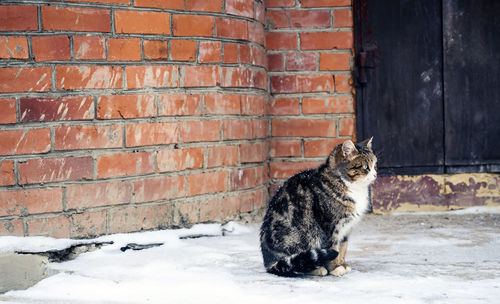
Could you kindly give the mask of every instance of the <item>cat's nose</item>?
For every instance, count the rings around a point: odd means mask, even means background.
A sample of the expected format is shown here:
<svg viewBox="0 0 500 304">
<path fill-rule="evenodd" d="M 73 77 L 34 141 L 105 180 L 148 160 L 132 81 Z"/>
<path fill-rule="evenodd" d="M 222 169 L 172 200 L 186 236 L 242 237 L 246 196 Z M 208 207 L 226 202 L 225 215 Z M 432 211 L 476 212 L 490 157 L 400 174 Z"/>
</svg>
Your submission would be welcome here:
<svg viewBox="0 0 500 304">
<path fill-rule="evenodd" d="M 372 175 L 376 178 L 377 177 L 377 173 L 376 172 Z"/>
</svg>

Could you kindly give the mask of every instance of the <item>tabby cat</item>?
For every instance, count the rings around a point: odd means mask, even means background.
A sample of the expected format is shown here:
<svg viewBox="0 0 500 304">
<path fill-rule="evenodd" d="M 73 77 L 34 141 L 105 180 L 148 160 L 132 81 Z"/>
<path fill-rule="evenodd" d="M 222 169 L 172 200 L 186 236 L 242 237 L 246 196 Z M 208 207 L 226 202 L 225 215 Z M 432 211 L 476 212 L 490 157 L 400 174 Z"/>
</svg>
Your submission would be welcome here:
<svg viewBox="0 0 500 304">
<path fill-rule="evenodd" d="M 376 165 L 377 159 L 372 150 L 372 138 L 371 138 L 355 145 L 350 139 L 335 147 L 325 162 L 317 168 L 296 174 L 286 181 L 269 202 L 260 233 L 261 249 L 267 272 L 282 276 L 294 276 L 308 274 L 324 276 L 329 273 L 336 276 L 343 275 L 351 270 L 344 260 L 347 247 L 347 238 L 353 226 L 358 222 L 369 207 L 368 187 L 377 178 Z"/>
</svg>

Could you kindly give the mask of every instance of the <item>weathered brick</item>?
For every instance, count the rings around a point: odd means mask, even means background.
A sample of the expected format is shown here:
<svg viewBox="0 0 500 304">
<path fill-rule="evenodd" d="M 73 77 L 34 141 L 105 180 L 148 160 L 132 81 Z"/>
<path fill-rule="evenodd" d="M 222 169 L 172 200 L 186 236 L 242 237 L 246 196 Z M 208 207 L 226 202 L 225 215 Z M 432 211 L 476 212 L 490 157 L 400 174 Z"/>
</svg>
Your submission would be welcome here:
<svg viewBox="0 0 500 304">
<path fill-rule="evenodd" d="M 224 53 L 224 63 L 237 63 L 238 61 L 238 44 L 234 43 L 224 43 L 224 49 L 223 47 Z"/>
<path fill-rule="evenodd" d="M 270 53 L 272 54 L 267 54 L 267 56 L 268 70 L 272 72 L 273 71 L 283 71 L 284 69 L 284 64 L 283 55 L 280 53 Z"/>
<path fill-rule="evenodd" d="M 320 53 L 320 70 L 350 70 L 350 54 L 348 53 Z"/>
<path fill-rule="evenodd" d="M 246 120 L 233 119 L 229 120 L 223 120 L 223 136 L 225 140 L 230 139 L 241 139 L 254 138 L 253 134 L 253 126 L 251 120 Z"/>
<path fill-rule="evenodd" d="M 106 233 L 106 224 L 107 220 L 106 211 L 102 211 L 88 212 L 76 214 L 72 215 L 71 237 L 74 238 L 82 237 L 84 238 L 95 237 Z"/>
<path fill-rule="evenodd" d="M 27 189 L 7 191 L 0 191 L 0 200 L 3 204 L 0 204 L 0 216 L 4 216 L 23 215 L 23 216 L 50 212 L 62 212 L 62 188 L 46 188 L 44 189 Z"/>
<path fill-rule="evenodd" d="M 32 159 L 18 163 L 19 179 L 19 183 L 21 184 L 44 183 L 62 181 L 81 180 L 92 179 L 93 165 L 92 157 L 88 156 L 82 157 L 53 158 L 45 159 Z"/>
<path fill-rule="evenodd" d="M 262 138 L 267 138 L 268 136 L 268 126 L 269 124 L 267 119 L 253 119 L 252 122 L 252 131 L 253 137 L 257 139 Z"/>
<path fill-rule="evenodd" d="M 152 34 L 157 34 L 166 35 L 170 34 L 170 14 L 163 12 L 137 11 L 114 11 L 116 33 Z"/>
<path fill-rule="evenodd" d="M 108 38 L 107 42 L 109 55 L 108 56 L 108 61 L 141 61 L 141 40 L 138 38 Z"/>
<path fill-rule="evenodd" d="M 271 77 L 270 75 L 271 89 L 271 93 L 294 93 L 298 91 L 297 84 L 297 76 L 295 75 L 272 75 Z"/>
<path fill-rule="evenodd" d="M 238 169 L 231 171 L 230 178 L 230 190 L 234 191 L 237 190 L 241 190 L 255 187 L 256 185 L 255 168 L 249 168 L 247 169 Z"/>
<path fill-rule="evenodd" d="M 199 222 L 199 201 L 185 201 L 183 202 L 179 202 L 175 204 L 174 214 L 173 219 L 174 226 L 179 227 L 184 227 L 193 225 L 195 223 Z"/>
<path fill-rule="evenodd" d="M 269 8 L 274 7 L 294 7 L 295 5 L 295 0 L 266 0 L 265 3 L 265 7 Z"/>
<path fill-rule="evenodd" d="M 267 146 L 265 143 L 261 142 L 256 142 L 258 143 L 245 143 L 240 145 L 240 163 L 262 162 L 266 160 L 267 156 Z"/>
<path fill-rule="evenodd" d="M 16 114 L 16 100 L 12 98 L 0 98 L 0 107 L 3 111 L 0 111 L 0 124 L 5 124 L 16 123 L 17 119 Z"/>
<path fill-rule="evenodd" d="M 254 3 L 254 19 L 258 21 L 259 23 L 264 24 L 266 23 L 266 19 L 265 21 L 266 16 L 266 12 L 264 3 L 258 2 L 259 1 L 255 2 Z"/>
<path fill-rule="evenodd" d="M 190 40 L 171 40 L 171 59 L 177 61 L 196 61 L 196 54 L 197 42 Z"/>
<path fill-rule="evenodd" d="M 128 89 L 134 89 L 150 87 L 177 87 L 179 83 L 179 74 L 177 66 L 127 66 L 126 69 L 127 81 L 127 85 Z"/>
<path fill-rule="evenodd" d="M 178 142 L 178 123 L 172 122 L 174 123 L 150 123 L 128 124 L 126 127 L 126 146 L 129 147 L 139 146 L 158 145 L 174 143 Z"/>
<path fill-rule="evenodd" d="M 287 53 L 286 56 L 286 71 L 312 71 L 316 70 L 316 54 L 312 53 Z"/>
<path fill-rule="evenodd" d="M 354 104 L 352 96 L 339 96 L 337 97 L 315 98 L 303 98 L 302 103 L 302 113 L 305 114 L 336 113 L 354 113 Z"/>
<path fill-rule="evenodd" d="M 229 38 L 245 40 L 248 40 L 248 36 L 247 21 L 243 20 L 224 18 L 216 18 L 215 20 L 216 28 L 215 32 L 217 37 Z"/>
<path fill-rule="evenodd" d="M 73 45 L 74 55 L 75 59 L 80 60 L 101 60 L 106 59 L 105 41 L 104 37 L 96 36 L 73 36 Z"/>
<path fill-rule="evenodd" d="M 342 136 L 353 136 L 355 132 L 355 121 L 353 117 L 343 117 L 339 119 L 339 135 Z"/>
<path fill-rule="evenodd" d="M 222 86 L 227 87 L 243 87 L 247 88 L 249 87 L 253 87 L 252 70 L 246 67 L 222 67 Z"/>
<path fill-rule="evenodd" d="M 199 47 L 199 52 L 198 59 L 200 63 L 217 63 L 222 61 L 222 46 L 221 42 L 205 41 L 201 41 Z"/>
<path fill-rule="evenodd" d="M 349 32 L 323 32 L 301 33 L 300 36 L 300 45 L 302 50 L 318 50 L 341 49 L 349 49 L 353 47 L 353 34 L 350 30 Z"/>
<path fill-rule="evenodd" d="M 203 148 L 186 148 L 184 149 L 162 150 L 158 151 L 158 168 L 160 172 L 171 171 L 180 171 L 188 169 L 195 169 L 202 168 L 204 163 L 204 159 Z"/>
<path fill-rule="evenodd" d="M 87 2 L 97 3 L 110 4 L 115 4 L 128 5 L 130 4 L 130 0 L 91 0 Z M 80 0 L 64 0 L 67 2 L 83 2 Z"/>
<path fill-rule="evenodd" d="M 321 27 L 325 28 L 330 26 L 330 11 L 326 10 L 296 10 L 289 12 L 290 23 L 294 28 L 311 27 Z"/>
<path fill-rule="evenodd" d="M 23 221 L 20 219 L 16 220 L 4 220 L 0 221 L 0 235 L 17 236 L 24 236 L 24 230 Z"/>
<path fill-rule="evenodd" d="M 262 185 L 266 185 L 268 181 L 269 172 L 267 164 L 264 164 L 255 168 L 256 170 L 256 184 L 257 186 Z"/>
<path fill-rule="evenodd" d="M 0 155 L 28 154 L 45 153 L 51 150 L 50 129 L 46 128 L 41 129 L 8 130 L 0 131 Z"/>
<path fill-rule="evenodd" d="M 226 4 L 225 6 L 226 10 L 226 14 L 230 14 L 247 17 L 252 18 L 254 17 L 254 6 L 253 8 L 254 1 L 240 0 L 226 0 Z"/>
<path fill-rule="evenodd" d="M 106 206 L 124 204 L 130 203 L 132 191 L 131 185 L 129 182 L 121 181 L 115 182 L 106 182 L 87 184 L 82 184 L 68 185 L 66 188 L 66 201 L 68 209 L 83 209 L 102 206 Z"/>
<path fill-rule="evenodd" d="M 173 204 L 169 203 L 160 205 L 144 206 L 129 206 L 121 208 L 113 208 L 108 212 L 109 220 L 109 233 L 131 232 L 135 231 L 155 229 L 164 229 L 172 227 L 173 223 L 172 213 L 173 215 Z"/>
<path fill-rule="evenodd" d="M 207 147 L 207 167 L 209 168 L 223 166 L 233 166 L 237 164 L 238 160 L 238 146 L 216 146 L 212 147 Z"/>
<path fill-rule="evenodd" d="M 270 162 L 270 177 L 278 179 L 285 179 L 290 177 L 295 174 L 308 169 L 315 168 L 319 166 L 321 162 L 313 161 L 306 161 L 294 162 L 291 161 L 287 162 Z"/>
<path fill-rule="evenodd" d="M 123 129 L 121 125 L 109 125 L 105 126 L 99 125 L 85 126 L 80 125 L 76 126 L 60 126 L 55 128 L 55 133 L 54 138 L 56 150 L 80 150 L 104 148 L 117 148 L 122 146 L 123 138 L 122 139 Z"/>
<path fill-rule="evenodd" d="M 253 57 L 252 59 L 251 49 L 249 45 L 240 44 L 238 45 L 239 51 L 239 61 L 240 63 L 244 63 L 251 64 Z"/>
<path fill-rule="evenodd" d="M 168 59 L 168 43 L 167 41 L 157 40 L 144 40 L 143 45 L 144 59 L 149 60 L 164 60 Z"/>
<path fill-rule="evenodd" d="M 211 37 L 213 34 L 214 21 L 214 17 L 210 16 L 198 15 L 173 15 L 172 19 L 173 23 L 172 27 L 174 36 L 192 36 Z"/>
<path fill-rule="evenodd" d="M 261 96 L 242 95 L 241 100 L 241 114 L 246 115 L 259 115 L 261 116 L 266 114 L 267 112 L 267 101 L 265 97 Z"/>
<path fill-rule="evenodd" d="M 206 94 L 205 97 L 205 102 L 206 110 L 208 114 L 240 114 L 241 110 L 240 108 L 241 104 L 241 96 L 233 94 Z"/>
<path fill-rule="evenodd" d="M 311 7 L 330 7 L 343 6 L 347 6 L 351 5 L 351 0 L 298 0 L 301 4 L 301 6 L 306 8 Z"/>
<path fill-rule="evenodd" d="M 261 47 L 255 46 L 251 46 L 252 55 L 252 59 L 251 64 L 263 67 L 267 67 L 267 63 L 266 50 Z"/>
<path fill-rule="evenodd" d="M 296 136 L 305 137 L 314 137 L 318 136 L 325 137 L 336 137 L 336 121 L 332 120 L 317 120 L 295 119 L 272 119 L 272 135 L 275 136 L 298 137 Z"/>
<path fill-rule="evenodd" d="M 15 181 L 14 170 L 14 161 L 8 160 L 3 160 L 1 161 L 0 162 L 0 186 L 5 186 L 14 185 Z"/>
<path fill-rule="evenodd" d="M 113 88 L 115 89 L 122 88 L 122 74 L 121 67 L 115 66 L 56 66 L 56 80 L 58 89 L 72 90 L 77 89 L 100 89 Z"/>
<path fill-rule="evenodd" d="M 252 22 L 248 22 L 248 37 L 249 41 L 259 44 L 263 46 L 265 43 L 265 30 L 263 25 L 259 23 Z"/>
<path fill-rule="evenodd" d="M 342 9 L 338 10 L 334 10 L 334 27 L 338 28 L 339 27 L 353 27 L 353 21 L 352 10 L 350 9 Z"/>
<path fill-rule="evenodd" d="M 206 87 L 215 86 L 219 85 L 221 81 L 220 78 L 219 70 L 218 66 L 187 66 L 183 67 L 184 73 L 184 87 Z"/>
<path fill-rule="evenodd" d="M 286 28 L 290 27 L 289 17 L 286 11 L 282 10 L 269 10 L 266 15 L 267 19 L 267 25 L 268 25 L 270 29 L 275 29 Z"/>
<path fill-rule="evenodd" d="M 25 92 L 44 92 L 50 90 L 52 85 L 51 76 L 52 72 L 50 67 L 27 67 L 25 68 L 0 68 L 0 90 L 2 93 Z"/>
<path fill-rule="evenodd" d="M 343 139 L 323 139 L 319 140 L 309 140 L 304 142 L 304 153 L 305 157 L 313 157 L 328 156 L 335 146 L 343 142 Z"/>
<path fill-rule="evenodd" d="M 192 121 L 182 122 L 180 132 L 180 138 L 182 142 L 191 142 L 212 141 L 216 141 L 220 140 L 221 121 L 206 120 L 208 121 Z"/>
<path fill-rule="evenodd" d="M 269 111 L 270 115 L 298 115 L 299 113 L 299 107 L 300 103 L 298 98 L 272 98 L 270 102 Z"/>
<path fill-rule="evenodd" d="M 125 176 L 140 175 L 152 173 L 155 171 L 155 152 L 133 152 L 129 153 L 122 153 L 101 155 L 97 159 L 97 178 L 106 178 L 120 176 Z"/>
<path fill-rule="evenodd" d="M 159 111 L 158 110 L 160 116 L 177 116 L 196 115 L 200 115 L 203 113 L 202 102 L 202 96 L 195 94 L 191 95 L 185 94 L 162 94 L 164 95 L 159 95 L 159 99 L 158 103 Z"/>
<path fill-rule="evenodd" d="M 0 31 L 33 31 L 38 30 L 37 10 L 37 6 L 31 5 L 2 5 L 0 8 Z"/>
<path fill-rule="evenodd" d="M 27 41 L 26 37 L 8 36 L 0 36 L 0 59 L 29 59 L 29 53 Z M 0 9 L 1 12 L 1 6 Z"/>
<path fill-rule="evenodd" d="M 191 11 L 196 11 L 217 12 L 221 12 L 222 8 L 223 0 L 213 0 L 209 1 L 199 0 L 186 0 L 186 10 Z"/>
<path fill-rule="evenodd" d="M 265 34 L 266 46 L 267 50 L 297 50 L 297 34 L 288 32 L 269 32 Z"/>
<path fill-rule="evenodd" d="M 126 119 L 130 118 L 151 117 L 155 116 L 157 111 L 153 95 L 149 94 L 145 95 L 118 95 L 100 96 L 98 100 L 97 115 L 97 119 L 114 119 L 121 118 Z"/>
<path fill-rule="evenodd" d="M 338 92 L 351 92 L 353 89 L 352 83 L 354 83 L 350 74 L 338 74 L 336 75 L 335 76 L 335 91 Z"/>
<path fill-rule="evenodd" d="M 209 172 L 197 174 L 192 174 L 187 176 L 188 190 L 188 195 L 191 196 L 208 193 L 213 193 L 222 192 L 227 190 L 227 181 L 228 173 L 225 171 L 216 171 L 214 172 Z"/>
<path fill-rule="evenodd" d="M 151 178 L 138 180 L 133 182 L 134 190 L 134 201 L 137 203 L 149 202 L 176 198 L 185 196 L 185 176 L 171 176 L 169 177 Z"/>
<path fill-rule="evenodd" d="M 83 8 L 77 7 L 46 6 L 42 6 L 42 28 L 47 31 L 75 31 L 98 32 L 111 32 L 111 20 L 110 11 L 106 9 Z"/>
<path fill-rule="evenodd" d="M 225 197 L 222 201 L 222 216 L 225 220 L 226 219 L 236 216 L 240 210 L 240 198 L 236 195 L 232 195 L 234 196 Z"/>
<path fill-rule="evenodd" d="M 68 36 L 40 36 L 38 37 L 32 37 L 32 47 L 35 61 L 45 61 L 66 60 L 71 60 L 70 45 L 70 41 Z"/>
<path fill-rule="evenodd" d="M 94 101 L 92 97 L 69 96 L 67 97 L 55 97 L 57 98 L 45 97 L 21 98 L 20 101 L 20 106 L 21 122 L 51 121 L 72 120 L 89 120 L 94 118 Z"/>
<path fill-rule="evenodd" d="M 270 157 L 283 157 L 300 156 L 302 155 L 301 146 L 302 145 L 301 140 L 270 140 L 270 148 L 269 153 Z"/>
<path fill-rule="evenodd" d="M 135 0 L 133 4 L 137 7 L 150 7 L 154 8 L 173 9 L 180 10 L 184 9 L 184 0 Z"/>
<path fill-rule="evenodd" d="M 211 199 L 207 200 L 204 200 L 200 201 L 200 222 L 206 222 L 219 221 L 221 218 L 221 214 L 222 208 L 220 199 Z"/>
<path fill-rule="evenodd" d="M 68 217 L 63 215 L 61 216 L 29 220 L 27 221 L 28 231 L 28 236 L 42 236 L 58 238 L 70 238 L 70 223 Z"/>
<path fill-rule="evenodd" d="M 334 91 L 334 80 L 332 75 L 326 74 L 315 74 L 311 75 L 297 75 L 297 92 L 330 92 Z"/>
</svg>

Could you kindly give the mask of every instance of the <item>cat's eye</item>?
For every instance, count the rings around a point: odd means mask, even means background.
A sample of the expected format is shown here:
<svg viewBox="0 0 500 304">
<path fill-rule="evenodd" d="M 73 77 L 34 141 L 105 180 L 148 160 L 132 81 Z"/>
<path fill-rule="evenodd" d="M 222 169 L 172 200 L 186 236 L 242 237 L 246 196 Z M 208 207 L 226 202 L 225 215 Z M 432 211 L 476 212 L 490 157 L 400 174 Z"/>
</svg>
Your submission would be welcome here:
<svg viewBox="0 0 500 304">
<path fill-rule="evenodd" d="M 363 169 L 366 169 L 364 170 L 368 169 L 368 168 L 367 164 L 363 164 Z"/>
</svg>

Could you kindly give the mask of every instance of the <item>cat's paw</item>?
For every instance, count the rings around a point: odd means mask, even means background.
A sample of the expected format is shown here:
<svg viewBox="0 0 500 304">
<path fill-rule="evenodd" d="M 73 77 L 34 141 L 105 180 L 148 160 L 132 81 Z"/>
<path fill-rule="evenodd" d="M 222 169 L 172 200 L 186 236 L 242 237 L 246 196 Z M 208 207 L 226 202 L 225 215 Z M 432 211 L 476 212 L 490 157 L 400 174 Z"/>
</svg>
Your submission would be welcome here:
<svg viewBox="0 0 500 304">
<path fill-rule="evenodd" d="M 351 268 L 348 266 L 347 266 L 349 270 L 348 270 L 343 266 L 341 265 L 337 267 L 334 270 L 330 271 L 330 275 L 332 275 L 338 277 L 342 276 L 346 274 L 351 271 Z"/>
<path fill-rule="evenodd" d="M 350 272 L 351 272 L 352 269 L 349 265 L 345 264 L 343 266 L 345 269 L 346 270 L 346 274 Z"/>
<path fill-rule="evenodd" d="M 324 267 L 320 267 L 308 273 L 309 275 L 322 276 L 326 276 L 328 273 L 327 269 Z"/>
</svg>

